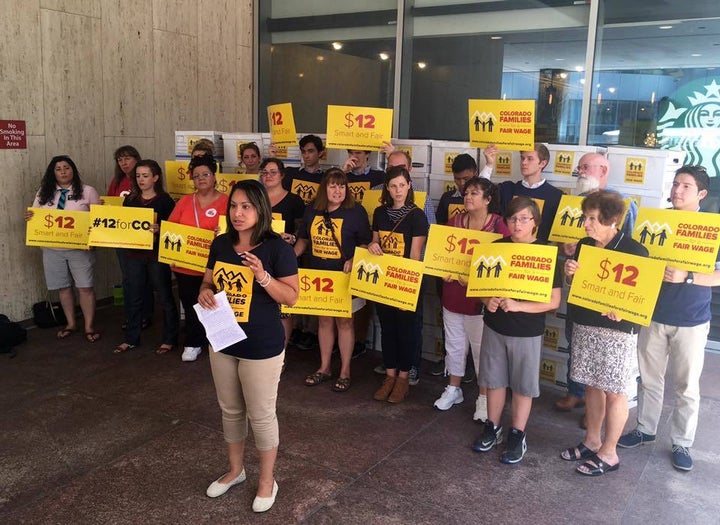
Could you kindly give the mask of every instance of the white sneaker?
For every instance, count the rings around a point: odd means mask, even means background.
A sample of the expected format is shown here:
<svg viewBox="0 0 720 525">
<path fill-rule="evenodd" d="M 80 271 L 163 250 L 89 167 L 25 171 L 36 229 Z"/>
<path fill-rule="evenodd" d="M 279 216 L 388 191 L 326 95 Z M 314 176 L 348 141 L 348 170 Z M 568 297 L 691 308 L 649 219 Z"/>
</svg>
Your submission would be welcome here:
<svg viewBox="0 0 720 525">
<path fill-rule="evenodd" d="M 201 347 L 184 347 L 183 353 L 181 357 L 182 361 L 188 362 L 195 361 L 202 351 Z"/>
<path fill-rule="evenodd" d="M 447 410 L 455 404 L 462 403 L 464 400 L 462 391 L 460 387 L 448 385 L 439 399 L 435 400 L 434 407 L 440 410 Z"/>
<path fill-rule="evenodd" d="M 487 415 L 487 396 L 480 394 L 476 401 L 476 408 L 473 417 L 473 421 L 486 421 L 488 416 Z"/>
</svg>

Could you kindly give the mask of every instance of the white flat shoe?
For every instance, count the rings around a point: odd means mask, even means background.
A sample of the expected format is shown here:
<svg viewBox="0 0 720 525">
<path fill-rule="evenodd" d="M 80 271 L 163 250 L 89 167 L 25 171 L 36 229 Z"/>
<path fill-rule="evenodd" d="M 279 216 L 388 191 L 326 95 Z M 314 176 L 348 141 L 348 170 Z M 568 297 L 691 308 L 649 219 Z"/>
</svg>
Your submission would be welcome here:
<svg viewBox="0 0 720 525">
<path fill-rule="evenodd" d="M 252 506 L 252 510 L 257 513 L 268 511 L 273 505 L 278 491 L 278 485 L 276 481 L 274 481 L 272 495 L 269 497 L 255 497 Z"/>
<path fill-rule="evenodd" d="M 210 484 L 206 491 L 206 496 L 213 498 L 218 497 L 226 493 L 232 486 L 236 485 L 245 481 L 246 477 L 245 469 L 243 469 L 239 476 L 228 483 L 222 483 L 218 480 L 225 476 L 222 476 L 217 480 Z"/>
</svg>

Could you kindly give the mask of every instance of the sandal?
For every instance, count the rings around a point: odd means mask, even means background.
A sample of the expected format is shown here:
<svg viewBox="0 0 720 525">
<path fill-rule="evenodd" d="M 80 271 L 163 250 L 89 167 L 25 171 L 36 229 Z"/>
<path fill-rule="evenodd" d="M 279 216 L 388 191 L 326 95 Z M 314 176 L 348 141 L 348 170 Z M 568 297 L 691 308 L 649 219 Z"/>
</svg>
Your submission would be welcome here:
<svg viewBox="0 0 720 525">
<path fill-rule="evenodd" d="M 577 461 L 582 459 L 586 459 L 592 457 L 596 452 L 588 448 L 582 442 L 575 447 L 569 448 L 561 452 L 560 456 L 562 460 L 569 461 Z"/>
<path fill-rule="evenodd" d="M 349 377 L 343 378 L 339 377 L 336 381 L 332 388 L 333 391 L 338 392 L 346 392 L 350 387 L 351 381 Z"/>
<path fill-rule="evenodd" d="M 101 339 L 101 334 L 97 332 L 92 331 L 90 332 L 85 332 L 85 337 L 88 342 L 93 343 L 94 343 Z"/>
<path fill-rule="evenodd" d="M 580 474 L 588 476 L 599 476 L 609 472 L 614 471 L 619 469 L 619 462 L 614 465 L 609 465 L 598 457 L 597 454 L 593 454 L 588 460 L 577 467 L 576 470 Z"/>
<path fill-rule="evenodd" d="M 162 344 L 156 349 L 155 353 L 158 355 L 162 355 L 174 349 L 174 345 L 168 344 Z"/>
<path fill-rule="evenodd" d="M 305 386 L 314 386 L 318 385 L 327 380 L 331 379 L 331 374 L 326 374 L 319 371 L 309 375 L 305 379 Z"/>
<path fill-rule="evenodd" d="M 58 339 L 64 339 L 76 332 L 76 329 L 66 327 L 57 332 L 56 337 Z"/>
<path fill-rule="evenodd" d="M 113 350 L 114 355 L 115 354 L 121 354 L 134 349 L 136 348 L 136 345 L 132 345 L 127 343 L 123 343 L 119 345 Z"/>
</svg>

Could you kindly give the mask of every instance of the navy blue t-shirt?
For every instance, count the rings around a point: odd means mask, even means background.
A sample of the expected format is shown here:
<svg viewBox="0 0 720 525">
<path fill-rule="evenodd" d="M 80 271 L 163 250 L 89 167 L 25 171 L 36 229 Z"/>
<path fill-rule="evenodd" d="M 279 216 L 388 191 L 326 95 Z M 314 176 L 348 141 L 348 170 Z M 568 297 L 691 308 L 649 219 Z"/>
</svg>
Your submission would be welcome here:
<svg viewBox="0 0 720 525">
<path fill-rule="evenodd" d="M 247 321 L 238 323 L 248 338 L 221 351 L 222 353 L 246 359 L 265 359 L 277 356 L 284 350 L 284 330 L 280 320 L 280 306 L 254 278 L 252 281 L 251 296 Z M 277 235 L 264 240 L 261 244 L 250 251 L 263 262 L 263 267 L 273 278 L 280 278 L 298 274 L 297 262 L 292 247 Z M 211 244 L 207 267 L 215 272 L 216 263 L 225 263 L 236 266 L 242 266 L 242 258 L 235 252 L 228 234 L 220 234 Z M 227 294 L 231 296 L 233 287 L 240 288 L 239 280 L 228 285 Z"/>
<path fill-rule="evenodd" d="M 377 231 L 379 234 L 380 245 L 384 253 L 402 257 L 409 258 L 413 237 L 427 237 L 429 226 L 425 212 L 418 207 L 412 208 L 395 229 L 395 222 L 393 222 L 388 214 L 386 206 L 381 206 L 375 209 L 373 219 L 373 231 Z"/>
<path fill-rule="evenodd" d="M 548 241 L 550 230 L 560 202 L 563 192 L 545 181 L 541 186 L 532 189 L 525 186 L 519 181 L 514 183 L 510 181 L 504 181 L 499 186 L 501 197 L 501 205 L 502 215 L 504 215 L 511 200 L 516 196 L 526 196 L 535 200 L 541 208 L 541 212 L 542 222 L 538 229 L 537 236 L 539 240 Z"/>
</svg>

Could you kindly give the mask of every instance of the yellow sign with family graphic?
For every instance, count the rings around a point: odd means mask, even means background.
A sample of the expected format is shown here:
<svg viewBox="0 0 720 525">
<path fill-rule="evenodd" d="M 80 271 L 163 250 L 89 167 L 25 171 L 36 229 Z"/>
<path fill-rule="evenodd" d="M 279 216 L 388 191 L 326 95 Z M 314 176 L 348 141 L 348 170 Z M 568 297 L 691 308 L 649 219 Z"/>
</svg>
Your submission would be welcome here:
<svg viewBox="0 0 720 525">
<path fill-rule="evenodd" d="M 216 189 L 221 192 L 229 196 L 235 184 L 243 180 L 258 180 L 259 176 L 258 174 L 232 173 L 218 173 L 216 176 Z"/>
<path fill-rule="evenodd" d="M 175 200 L 185 195 L 191 194 L 195 192 L 195 188 L 194 183 L 188 170 L 188 161 L 177 161 L 165 160 L 165 173 L 168 192 Z"/>
<path fill-rule="evenodd" d="M 424 255 L 425 274 L 444 278 L 448 276 L 456 280 L 460 277 L 467 282 L 473 254 L 477 245 L 491 242 L 502 237 L 500 234 L 455 227 L 431 224 Z"/>
<path fill-rule="evenodd" d="M 495 175 L 499 177 L 510 177 L 512 174 L 512 152 L 501 152 L 503 151 L 497 153 L 495 161 Z"/>
<path fill-rule="evenodd" d="M 276 146 L 296 146 L 298 143 L 292 107 L 292 103 L 284 103 L 267 106 L 267 110 L 268 120 L 271 137 L 271 142 Z"/>
<path fill-rule="evenodd" d="M 720 245 L 720 215 L 716 214 L 665 209 L 640 208 L 637 217 L 632 237 L 648 249 L 650 258 L 661 260 L 670 265 L 681 269 L 703 273 L 710 273 L 714 271 Z"/>
<path fill-rule="evenodd" d="M 562 196 L 555 216 L 553 222 L 549 236 L 550 241 L 565 243 L 573 243 L 587 236 L 584 226 L 585 219 L 582 209 L 582 202 L 585 196 L 566 195 Z M 623 225 L 632 200 L 625 197 L 625 212 L 622 218 L 619 222 L 619 225 Z"/>
<path fill-rule="evenodd" d="M 60 210 L 53 208 L 27 208 L 34 213 L 32 217 L 26 224 L 26 246 L 34 246 L 67 249 L 78 249 L 87 250 L 90 225 L 90 213 L 86 211 Z"/>
<path fill-rule="evenodd" d="M 310 228 L 309 233 L 311 240 L 312 250 L 313 256 L 325 259 L 341 259 L 342 255 L 341 251 L 342 245 L 342 233 L 343 218 L 326 218 L 321 215 L 316 215 L 313 219 Z"/>
<path fill-rule="evenodd" d="M 662 281 L 665 266 L 663 262 L 640 256 L 583 245 L 578 258 L 578 268 L 573 278 L 568 297 L 568 302 L 604 314 L 612 311 L 616 313 L 620 319 L 646 326 L 650 324 Z"/>
<path fill-rule="evenodd" d="M 350 275 L 350 293 L 361 298 L 395 307 L 404 310 L 415 311 L 422 281 L 423 263 L 415 260 L 385 254 L 380 256 L 371 254 L 367 249 L 356 248 L 353 259 L 353 265 Z"/>
<path fill-rule="evenodd" d="M 352 149 L 376 151 L 382 150 L 385 141 L 390 142 L 392 133 L 393 110 L 384 108 L 327 105 L 327 114 L 326 147 L 338 149 Z"/>
<path fill-rule="evenodd" d="M 575 153 L 572 151 L 556 151 L 554 156 L 553 173 L 559 175 L 571 176 L 573 170 Z"/>
<path fill-rule="evenodd" d="M 632 184 L 644 185 L 646 172 L 647 158 L 626 158 L 625 177 L 624 179 L 625 183 Z"/>
<path fill-rule="evenodd" d="M 545 303 L 550 301 L 552 292 L 557 255 L 557 246 L 503 242 L 479 245 L 474 251 L 470 269 L 467 293 L 467 297 L 504 297 Z"/>
<path fill-rule="evenodd" d="M 153 248 L 154 235 L 151 228 L 155 221 L 155 213 L 152 208 L 120 207 L 112 207 L 100 205 L 90 205 L 90 220 L 91 228 L 87 246 L 100 247 L 127 248 L 132 249 L 149 250 Z"/>
<path fill-rule="evenodd" d="M 213 231 L 167 221 L 162 221 L 160 227 L 160 234 L 158 256 L 158 261 L 164 263 L 204 273 L 209 253 L 210 246 L 215 236 Z"/>
<path fill-rule="evenodd" d="M 299 286 L 299 298 L 295 305 L 291 307 L 281 304 L 281 312 L 285 313 L 350 318 L 352 314 L 352 297 L 349 291 L 349 283 L 350 275 L 339 271 L 314 270 L 301 268 L 298 272 Z"/>
<path fill-rule="evenodd" d="M 535 100 L 478 100 L 470 99 L 468 103 L 469 111 L 469 134 L 471 147 L 482 147 L 492 144 L 497 145 L 500 149 L 521 151 L 533 149 L 535 138 Z"/>
<path fill-rule="evenodd" d="M 363 199 L 362 204 L 368 214 L 370 221 L 372 220 L 375 209 L 381 205 L 380 198 L 381 198 L 382 190 L 374 189 L 376 190 L 371 189 L 366 191 Z M 427 193 L 422 191 L 414 191 L 414 202 L 417 207 L 424 210 Z"/>
<path fill-rule="evenodd" d="M 250 305 L 252 300 L 252 291 L 254 279 L 254 274 L 248 267 L 224 262 L 220 261 L 216 261 L 213 270 L 213 282 L 217 291 L 225 291 L 229 302 L 235 316 L 236 321 L 240 323 L 247 322 L 249 318 Z"/>
</svg>

